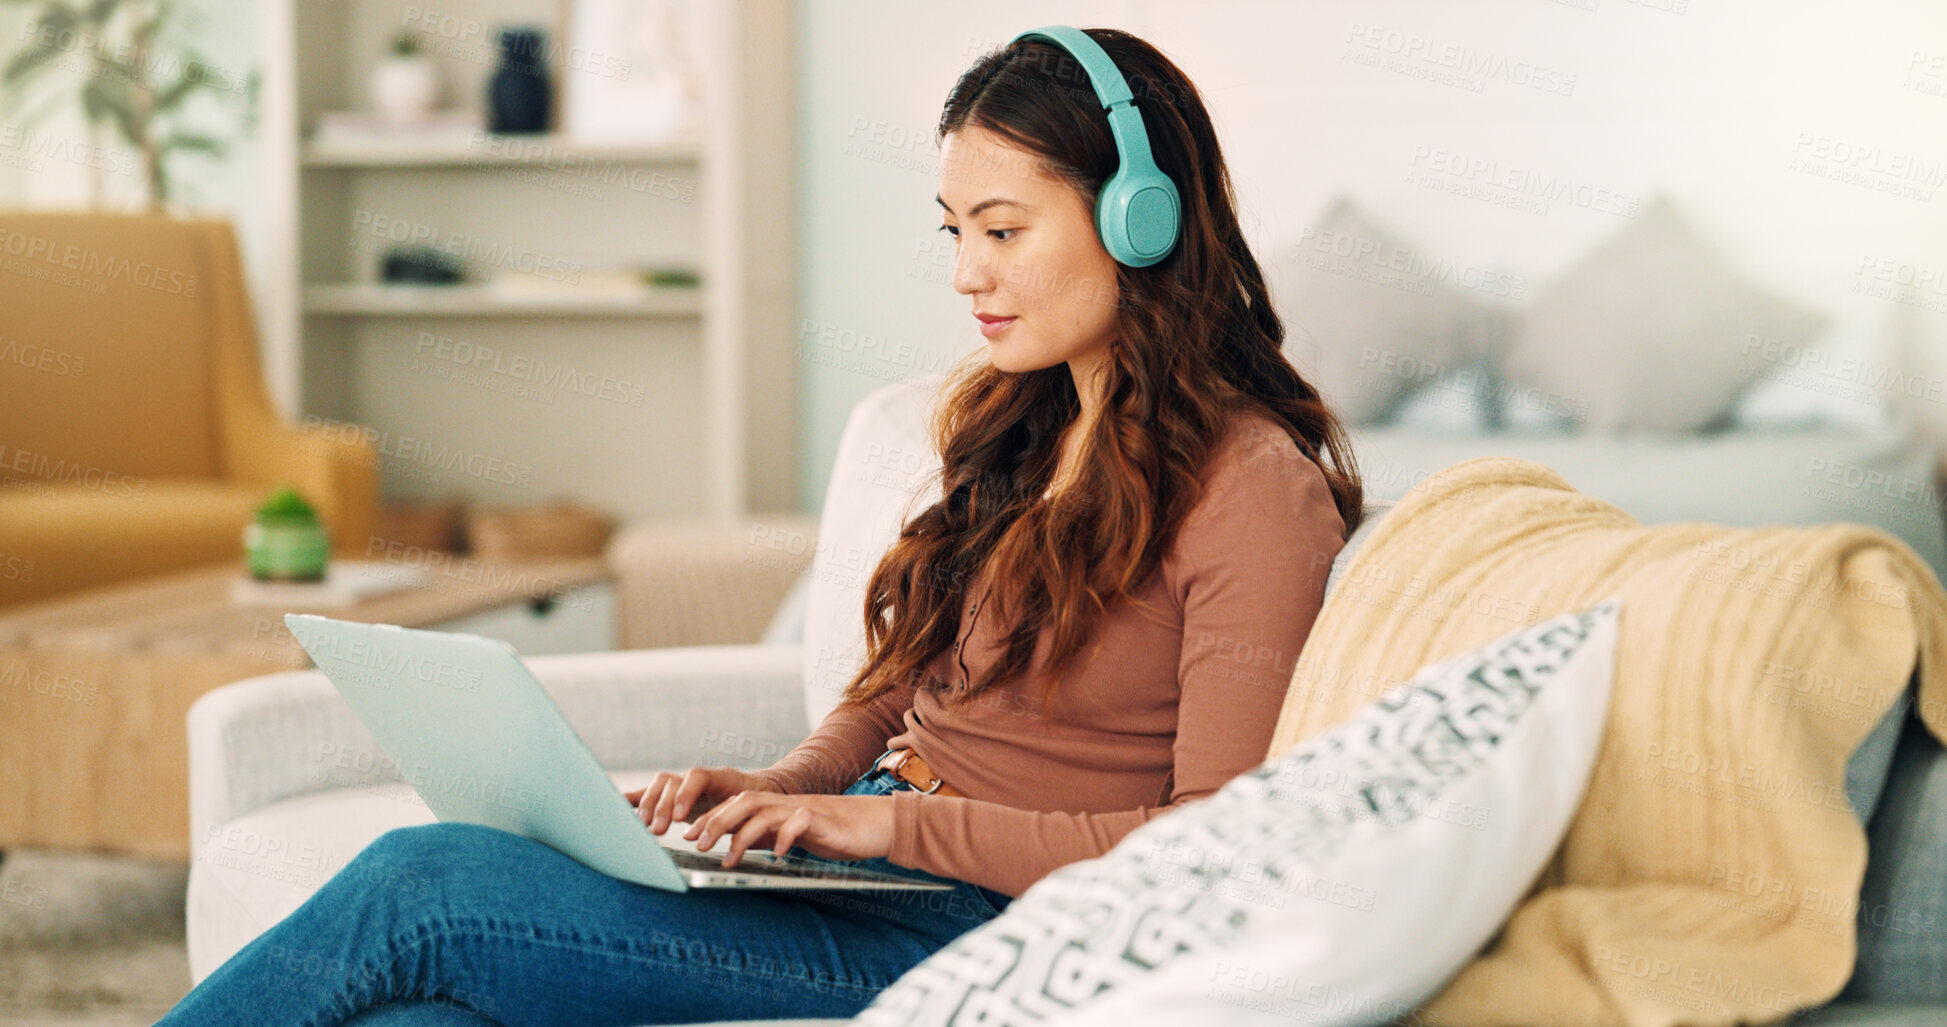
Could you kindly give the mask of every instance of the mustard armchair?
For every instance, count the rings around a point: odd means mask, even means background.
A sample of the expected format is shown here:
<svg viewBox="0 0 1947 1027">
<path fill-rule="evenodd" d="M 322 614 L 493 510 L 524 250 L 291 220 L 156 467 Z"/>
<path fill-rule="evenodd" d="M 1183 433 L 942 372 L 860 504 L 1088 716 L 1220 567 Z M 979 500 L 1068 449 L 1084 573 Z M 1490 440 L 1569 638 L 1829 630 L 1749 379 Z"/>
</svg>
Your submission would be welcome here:
<svg viewBox="0 0 1947 1027">
<path fill-rule="evenodd" d="M 0 211 L 0 573 L 0 607 L 111 582 L 241 557 L 243 528 L 272 487 L 291 483 L 316 506 L 339 554 L 363 552 L 377 519 L 378 455 L 369 441 L 303 431 L 275 415 L 265 388 L 234 234 L 228 222 L 89 213 Z"/>
</svg>

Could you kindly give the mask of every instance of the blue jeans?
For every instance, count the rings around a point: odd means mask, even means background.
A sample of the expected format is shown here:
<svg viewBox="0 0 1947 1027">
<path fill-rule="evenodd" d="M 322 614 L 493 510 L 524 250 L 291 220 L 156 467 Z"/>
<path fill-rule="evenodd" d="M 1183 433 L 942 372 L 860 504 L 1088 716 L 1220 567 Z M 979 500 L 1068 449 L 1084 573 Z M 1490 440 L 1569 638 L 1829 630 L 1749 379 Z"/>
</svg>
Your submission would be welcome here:
<svg viewBox="0 0 1947 1027">
<path fill-rule="evenodd" d="M 953 885 L 952 890 L 894 891 L 695 889 L 681 894 L 624 882 L 583 866 L 544 844 L 494 829 L 455 822 L 391 830 L 368 846 L 291 915 L 243 948 L 186 996 L 160 1024 L 434 1025 L 533 1024 L 628 1025 L 787 1017 L 851 1017 L 906 971 L 963 933 L 996 916 L 1011 900 L 1002 893 L 874 858 L 843 863 Z M 913 786 L 886 771 L 869 771 L 843 793 L 880 796 Z M 821 859 L 794 845 L 791 855 Z"/>
</svg>

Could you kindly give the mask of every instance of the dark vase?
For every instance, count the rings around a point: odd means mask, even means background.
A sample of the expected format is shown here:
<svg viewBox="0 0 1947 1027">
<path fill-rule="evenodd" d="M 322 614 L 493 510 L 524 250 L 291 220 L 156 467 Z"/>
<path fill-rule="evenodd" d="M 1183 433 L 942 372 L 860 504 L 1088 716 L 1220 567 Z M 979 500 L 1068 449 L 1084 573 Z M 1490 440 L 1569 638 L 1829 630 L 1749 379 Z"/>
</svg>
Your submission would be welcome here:
<svg viewBox="0 0 1947 1027">
<path fill-rule="evenodd" d="M 506 28 L 500 34 L 501 64 L 487 82 L 487 103 L 489 115 L 489 131 L 496 133 L 535 133 L 547 131 L 551 98 L 543 31 L 533 28 Z"/>
</svg>

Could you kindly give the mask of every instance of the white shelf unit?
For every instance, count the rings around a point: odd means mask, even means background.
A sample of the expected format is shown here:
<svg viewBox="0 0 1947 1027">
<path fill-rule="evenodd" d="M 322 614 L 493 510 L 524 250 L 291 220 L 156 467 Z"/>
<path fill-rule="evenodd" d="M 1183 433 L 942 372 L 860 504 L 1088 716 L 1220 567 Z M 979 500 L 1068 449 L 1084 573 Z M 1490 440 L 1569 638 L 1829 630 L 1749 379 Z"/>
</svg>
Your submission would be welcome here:
<svg viewBox="0 0 1947 1027">
<path fill-rule="evenodd" d="M 571 153 L 584 160 L 625 163 L 690 163 L 700 160 L 704 152 L 698 140 L 689 138 L 662 143 L 618 143 L 599 140 L 581 141 L 555 133 L 519 137 L 488 135 L 478 141 L 471 133 L 444 133 L 432 136 L 413 135 L 401 138 L 308 140 L 301 148 L 301 164 L 310 167 L 327 167 L 547 165 L 552 155 Z"/>
<path fill-rule="evenodd" d="M 356 283 L 306 286 L 301 300 L 306 315 L 429 317 L 619 317 L 699 318 L 703 312 L 699 290 L 686 288 L 644 288 L 632 294 L 578 290 L 508 292 L 486 285 L 427 286 Z"/>
<path fill-rule="evenodd" d="M 364 108 L 372 68 L 410 16 L 396 2 L 278 0 L 265 13 L 264 124 L 268 280 L 258 283 L 266 371 L 275 399 L 293 419 L 357 423 L 378 435 L 388 500 L 461 495 L 484 504 L 528 505 L 569 494 L 628 519 L 704 515 L 726 518 L 796 505 L 796 473 L 793 4 L 788 0 L 709 0 L 697 6 L 707 24 L 696 45 L 702 99 L 694 131 L 659 143 L 580 140 L 558 133 L 506 137 L 447 127 L 402 137 L 312 136 L 320 113 Z M 430 37 L 451 104 L 478 107 L 495 64 L 492 42 L 499 24 L 540 24 L 566 55 L 563 15 L 573 4 L 556 0 L 458 0 L 439 9 L 443 23 L 486 26 L 470 39 Z M 379 280 L 385 251 L 417 243 L 460 257 L 469 271 L 466 285 L 390 285 Z M 647 266 L 694 267 L 697 286 L 590 287 L 605 272 Z M 553 72 L 557 98 L 575 73 L 558 63 Z M 470 473 L 473 466 L 519 467 L 519 475 Z"/>
</svg>

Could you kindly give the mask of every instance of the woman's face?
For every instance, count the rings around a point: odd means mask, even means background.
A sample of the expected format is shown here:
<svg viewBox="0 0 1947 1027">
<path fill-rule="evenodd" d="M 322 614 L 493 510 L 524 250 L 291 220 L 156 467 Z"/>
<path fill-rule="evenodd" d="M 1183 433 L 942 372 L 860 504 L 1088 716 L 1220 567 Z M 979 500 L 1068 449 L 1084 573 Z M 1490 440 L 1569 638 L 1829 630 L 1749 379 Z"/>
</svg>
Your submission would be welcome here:
<svg viewBox="0 0 1947 1027">
<path fill-rule="evenodd" d="M 944 136 L 941 148 L 940 201 L 944 228 L 957 239 L 953 287 L 970 298 L 995 367 L 1008 372 L 1025 372 L 1068 361 L 1079 388 L 1105 359 L 1114 334 L 1117 292 L 1116 265 L 1097 237 L 1091 210 L 1072 186 L 1040 169 L 1041 158 L 1012 146 L 987 129 L 971 127 Z"/>
</svg>

